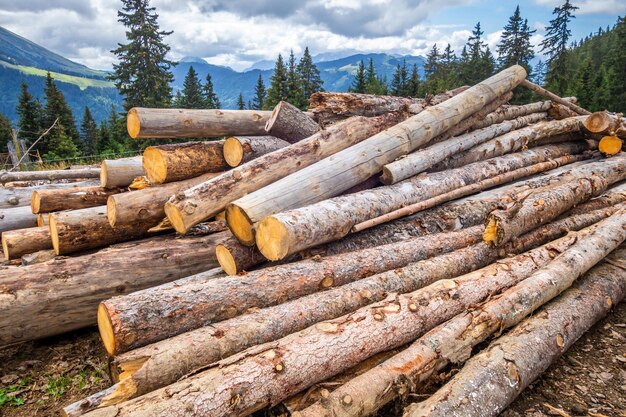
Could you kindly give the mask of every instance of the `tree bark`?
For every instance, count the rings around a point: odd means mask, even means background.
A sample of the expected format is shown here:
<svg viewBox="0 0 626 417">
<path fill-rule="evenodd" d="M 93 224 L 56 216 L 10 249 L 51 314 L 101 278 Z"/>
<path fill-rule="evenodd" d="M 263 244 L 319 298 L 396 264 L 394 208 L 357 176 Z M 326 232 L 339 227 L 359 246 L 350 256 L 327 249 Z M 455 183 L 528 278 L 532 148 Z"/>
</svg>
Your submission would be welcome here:
<svg viewBox="0 0 626 417">
<path fill-rule="evenodd" d="M 126 190 L 121 188 L 83 187 L 71 188 L 39 190 L 33 191 L 31 199 L 31 209 L 35 214 L 66 210 L 73 210 L 98 206 L 106 204 L 108 197 L 114 194 L 122 193 Z"/>
<path fill-rule="evenodd" d="M 0 233 L 12 230 L 28 228 L 37 226 L 37 216 L 33 214 L 29 206 L 23 206 L 19 207 L 9 208 L 0 210 Z"/>
<path fill-rule="evenodd" d="M 623 248 L 617 250 L 603 262 L 589 271 L 577 284 L 541 310 L 492 343 L 484 350 L 469 360 L 459 373 L 452 380 L 424 402 L 407 407 L 405 417 L 432 416 L 448 416 L 452 413 L 469 416 L 496 416 L 502 411 L 529 385 L 545 371 L 588 330 L 626 296 L 626 272 L 618 264 L 626 261 L 626 252 Z"/>
<path fill-rule="evenodd" d="M 566 154 L 583 152 L 587 144 L 563 144 L 561 145 L 550 145 L 469 165 L 452 171 L 446 171 L 416 177 L 394 185 L 382 187 L 346 196 L 338 197 L 300 208 L 276 214 L 265 218 L 258 225 L 256 235 L 257 246 L 262 254 L 270 260 L 282 259 L 290 254 L 334 240 L 338 240 L 348 234 L 354 225 L 413 203 L 425 200 L 460 187 L 513 170 L 559 157 Z M 238 210 L 245 213 L 250 220 L 257 220 L 256 213 L 251 213 L 247 200 L 241 199 L 229 206 L 229 210 Z M 228 226 L 233 229 L 227 214 Z"/>
<path fill-rule="evenodd" d="M 408 155 L 405 157 L 384 166 L 382 172 L 381 180 L 384 184 L 391 185 L 425 171 L 434 165 L 464 151 L 481 144 L 489 140 L 533 123 L 546 119 L 547 113 L 541 112 L 497 124 L 462 135 L 454 137 Z"/>
<path fill-rule="evenodd" d="M 362 142 L 350 147 L 269 185 L 238 200 L 236 206 L 230 206 L 232 210 L 227 209 L 227 220 L 234 235 L 244 244 L 253 244 L 251 229 L 252 224 L 271 214 L 304 206 L 335 196 L 378 173 L 383 166 L 429 142 L 432 138 L 444 132 L 513 88 L 525 77 L 525 70 L 519 66 L 512 66 L 442 103 L 431 107 L 397 125 L 375 135 Z M 234 208 L 243 206 L 244 210 Z M 240 233 L 240 229 L 247 232 Z"/>
<path fill-rule="evenodd" d="M 18 259 L 24 255 L 42 250 L 52 249 L 52 243 L 49 228 L 45 226 L 41 227 L 35 227 L 2 232 L 2 246 L 5 258 L 8 260 Z"/>
<path fill-rule="evenodd" d="M 199 109 L 160 109 L 135 107 L 130 110 L 127 117 L 127 129 L 130 137 L 135 139 L 152 138 L 188 138 L 217 137 L 235 135 L 246 135 L 257 136 L 266 134 L 265 125 L 271 114 L 271 111 L 241 110 Z"/>
<path fill-rule="evenodd" d="M 223 153 L 224 140 L 210 141 L 190 142 L 179 144 L 169 144 L 157 146 L 151 146 L 145 149 L 143 155 L 143 170 L 152 184 L 161 184 L 193 178 L 209 172 L 214 173 L 223 171 L 228 168 Z"/>
<path fill-rule="evenodd" d="M 10 172 L 6 171 L 0 172 L 0 183 L 4 184 L 8 182 L 25 181 L 52 180 L 73 179 L 83 179 L 98 178 L 100 174 L 100 169 L 96 168 L 83 168 L 79 169 L 54 170 L 46 171 L 26 171 Z"/>
<path fill-rule="evenodd" d="M 516 105 L 502 106 L 486 116 L 483 120 L 477 122 L 473 127 L 474 130 L 483 128 L 506 121 L 529 115 L 535 113 L 547 112 L 551 106 L 551 101 L 544 101 L 542 102 L 537 102 L 524 105 Z"/>
<path fill-rule="evenodd" d="M 568 108 L 576 113 L 580 115 L 587 115 L 592 114 L 588 111 L 578 106 L 572 102 L 562 98 L 551 92 L 525 79 L 519 84 L 551 100 Z"/>
<path fill-rule="evenodd" d="M 621 159 L 621 163 L 608 166 L 606 170 L 598 170 L 595 174 L 588 177 L 570 181 L 546 191 L 531 194 L 526 198 L 513 204 L 509 208 L 495 210 L 488 215 L 485 224 L 484 241 L 498 247 L 507 242 L 513 237 L 533 229 L 546 222 L 558 216 L 574 206 L 604 192 L 608 186 L 626 178 L 626 156 Z"/>
<path fill-rule="evenodd" d="M 144 171 L 142 165 L 142 159 L 141 155 L 136 157 L 111 160 L 103 160 L 101 165 L 100 178 L 101 186 L 105 188 L 109 188 L 126 187 L 132 183 L 135 178 L 144 175 Z"/>
<path fill-rule="evenodd" d="M 528 146 L 531 146 L 540 140 L 552 137 L 566 133 L 580 132 L 580 123 L 584 120 L 584 116 L 560 120 L 544 121 L 503 134 L 503 135 L 487 141 L 464 152 L 455 155 L 441 162 L 439 162 L 431 167 L 433 171 L 438 171 L 460 167 L 475 162 L 484 160 L 520 150 Z"/>
<path fill-rule="evenodd" d="M 392 244 L 324 258 L 303 260 L 295 263 L 275 266 L 251 272 L 241 276 L 235 276 L 178 287 L 153 288 L 130 296 L 118 297 L 104 301 L 99 310 L 109 318 L 100 332 L 112 335 L 112 354 L 120 353 L 212 323 L 245 313 L 248 309 L 265 307 L 277 304 L 324 289 L 345 284 L 377 273 L 401 267 L 415 261 L 470 245 L 480 240 L 481 225 L 466 230 L 440 235 L 436 240 L 429 237 L 423 237 Z"/>
<path fill-rule="evenodd" d="M 227 164 L 231 167 L 235 167 L 266 154 L 288 146 L 290 143 L 272 136 L 231 136 L 225 140 L 223 147 L 224 158 Z"/>
<path fill-rule="evenodd" d="M 403 120 L 404 116 L 399 114 L 390 114 L 369 119 L 361 117 L 353 118 L 333 126 L 295 144 L 267 154 L 224 173 L 216 178 L 191 188 L 171 199 L 165 206 L 166 213 L 172 224 L 179 233 L 184 233 L 192 226 L 211 217 L 224 210 L 227 204 L 248 193 L 259 189 L 283 177 L 312 164 L 318 160 L 333 154 L 373 135 Z"/>
<path fill-rule="evenodd" d="M 252 267 L 267 261 L 265 257 L 259 252 L 257 248 L 243 245 L 235 238 L 231 237 L 226 241 L 216 246 L 216 256 L 219 263 L 223 270 L 229 275 L 236 275 L 244 272 Z"/>
<path fill-rule="evenodd" d="M 110 196 L 107 202 L 107 217 L 110 225 L 114 228 L 128 226 L 136 222 L 153 227 L 159 224 L 165 217 L 164 205 L 171 196 L 184 191 L 186 189 L 209 180 L 219 175 L 219 173 L 208 173 L 197 177 L 186 180 L 163 184 L 127 193 L 114 195 Z"/>
<path fill-rule="evenodd" d="M 39 227 L 44 226 L 48 226 L 49 224 L 49 213 L 45 213 L 43 214 L 37 214 L 36 217 L 36 226 Z"/>
<path fill-rule="evenodd" d="M 389 96 L 381 96 L 369 94 L 326 92 L 318 92 L 311 95 L 308 112 L 313 113 L 313 118 L 322 124 L 329 124 L 353 116 L 362 116 L 371 117 L 393 112 L 412 112 L 419 113 L 429 106 L 440 103 L 466 90 L 469 87 L 462 87 L 440 94 L 430 99 L 409 98 Z"/>
<path fill-rule="evenodd" d="M 215 244 L 228 236 L 227 231 L 210 235 L 179 238 L 172 236 L 162 236 L 114 246 L 83 256 L 57 258 L 51 261 L 29 266 L 0 271 L 0 310 L 4 312 L 0 317 L 0 346 L 54 335 L 96 324 L 96 306 L 101 300 L 182 278 L 217 266 L 214 251 Z"/>
<path fill-rule="evenodd" d="M 26 187 L 12 186 L 0 187 L 0 209 L 19 207 L 30 205 L 33 191 L 51 189 L 64 189 L 78 187 L 86 187 L 95 185 L 94 181 L 82 181 L 81 182 L 55 183 Z"/>
<path fill-rule="evenodd" d="M 268 134 L 286 141 L 293 144 L 307 137 L 311 136 L 320 130 L 320 126 L 310 117 L 288 102 L 280 101 L 273 110 L 271 115 L 266 124 L 265 129 Z"/>
<path fill-rule="evenodd" d="M 54 250 L 50 249 L 48 250 L 43 250 L 36 252 L 24 255 L 21 258 L 22 266 L 26 266 L 44 262 L 54 259 L 56 256 Z"/>
</svg>

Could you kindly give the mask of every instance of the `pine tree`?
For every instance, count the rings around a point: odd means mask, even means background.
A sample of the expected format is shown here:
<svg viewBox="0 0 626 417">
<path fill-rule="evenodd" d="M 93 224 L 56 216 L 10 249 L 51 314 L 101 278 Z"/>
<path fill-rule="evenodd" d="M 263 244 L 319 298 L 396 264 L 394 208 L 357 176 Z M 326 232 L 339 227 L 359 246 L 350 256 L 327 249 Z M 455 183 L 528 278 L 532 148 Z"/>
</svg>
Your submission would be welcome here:
<svg viewBox="0 0 626 417">
<path fill-rule="evenodd" d="M 547 67 L 544 61 L 540 60 L 535 66 L 532 71 L 531 81 L 538 85 L 543 86 L 545 83 L 545 79 L 546 75 Z"/>
<path fill-rule="evenodd" d="M 404 60 L 402 65 L 398 64 L 394 73 L 391 84 L 391 94 L 395 96 L 399 96 L 403 97 L 408 96 L 408 70 L 406 64 L 406 60 Z"/>
<path fill-rule="evenodd" d="M 432 48 L 427 55 L 426 59 L 426 63 L 424 65 L 424 70 L 426 82 L 425 83 L 425 92 L 429 94 L 433 94 L 438 92 L 441 88 L 440 75 L 440 62 L 441 56 L 439 52 L 438 48 L 435 43 Z"/>
<path fill-rule="evenodd" d="M 260 72 L 259 74 L 255 88 L 255 94 L 253 99 L 251 108 L 258 110 L 263 110 L 267 95 L 264 83 Z"/>
<path fill-rule="evenodd" d="M 48 72 L 46 78 L 45 90 L 46 104 L 43 111 L 43 124 L 42 128 L 46 129 L 52 125 L 57 118 L 59 124 L 63 125 L 63 134 L 69 138 L 78 150 L 81 150 L 81 142 L 79 133 L 77 129 L 75 119 L 71 109 L 67 103 L 63 94 L 57 87 L 50 73 Z M 46 153 L 54 149 L 50 148 L 51 135 L 48 135 L 38 143 L 37 147 L 41 153 Z"/>
<path fill-rule="evenodd" d="M 383 95 L 387 95 L 387 85 L 386 81 L 381 77 L 377 76 L 373 60 L 373 58 L 370 58 L 368 66 L 366 73 L 366 87 L 365 92 L 368 94 Z"/>
<path fill-rule="evenodd" d="M 240 93 L 237 102 L 237 106 L 238 110 L 245 110 L 245 104 L 242 93 Z"/>
<path fill-rule="evenodd" d="M 219 99 L 217 95 L 214 91 L 214 87 L 212 81 L 211 74 L 207 72 L 206 81 L 203 87 L 203 94 L 204 98 L 205 108 L 210 109 L 217 109 L 221 108 L 221 104 Z"/>
<path fill-rule="evenodd" d="M 17 113 L 19 117 L 19 132 L 20 138 L 24 139 L 29 147 L 38 137 L 41 131 L 41 110 L 40 103 L 38 103 L 28 91 L 28 87 L 25 81 L 22 81 L 21 86 L 21 91 L 17 108 Z"/>
<path fill-rule="evenodd" d="M 287 96 L 287 73 L 282 56 L 279 54 L 274 68 L 274 72 L 270 79 L 270 86 L 268 90 L 267 99 L 265 103 L 265 109 L 272 109 L 281 101 L 286 100 Z"/>
<path fill-rule="evenodd" d="M 96 155 L 98 146 L 97 145 L 97 131 L 98 127 L 90 112 L 89 108 L 86 105 L 85 107 L 81 124 L 81 138 L 85 155 L 90 156 Z"/>
<path fill-rule="evenodd" d="M 63 124 L 57 124 L 53 130 L 47 135 L 49 145 L 47 151 L 42 157 L 47 161 L 71 160 L 80 156 L 80 151 L 73 141 L 71 137 L 67 134 Z"/>
<path fill-rule="evenodd" d="M 354 79 L 349 91 L 357 93 L 365 93 L 367 85 L 364 61 L 363 63 L 362 59 L 359 63 Z"/>
<path fill-rule="evenodd" d="M 154 7 L 150 7 L 149 0 L 122 0 L 123 7 L 118 13 L 118 20 L 127 28 L 126 35 L 128 43 L 120 44 L 111 52 L 117 56 L 119 63 L 113 65 L 114 70 L 110 77 L 114 82 L 125 100 L 126 111 L 133 107 L 169 107 L 172 97 L 172 90 L 170 86 L 173 76 L 170 69 L 176 63 L 165 58 L 171 47 L 164 43 L 164 38 L 173 32 L 159 30 L 158 17 Z"/>
<path fill-rule="evenodd" d="M 308 103 L 311 95 L 316 92 L 323 91 L 323 81 L 321 80 L 320 73 L 317 67 L 314 63 L 310 54 L 308 47 L 305 47 L 304 53 L 299 62 L 297 69 L 301 82 L 301 91 L 302 103 L 300 108 L 304 109 Z"/>
<path fill-rule="evenodd" d="M 458 59 L 451 47 L 448 43 L 441 57 L 440 67 L 441 77 L 443 81 L 442 90 L 447 90 L 458 87 L 460 84 L 458 77 L 457 71 L 458 63 Z"/>
<path fill-rule="evenodd" d="M 530 62 L 534 57 L 534 51 L 529 39 L 537 30 L 530 30 L 527 19 L 522 19 L 519 6 L 517 6 L 513 14 L 505 26 L 499 43 L 497 47 L 499 68 L 503 69 L 513 65 L 520 65 L 524 67 L 530 75 Z"/>
<path fill-rule="evenodd" d="M 181 104 L 183 108 L 196 109 L 204 108 L 206 103 L 202 93 L 203 88 L 198 77 L 197 73 L 191 65 L 184 80 Z"/>
<path fill-rule="evenodd" d="M 413 65 L 411 73 L 407 86 L 407 90 L 408 96 L 413 97 L 418 97 L 420 93 L 420 83 L 418 70 L 416 64 Z"/>
<path fill-rule="evenodd" d="M 298 69 L 295 56 L 291 49 L 287 68 L 287 73 L 286 88 L 287 90 L 286 101 L 299 108 L 303 108 L 302 85 L 302 81 Z"/>
<path fill-rule="evenodd" d="M 462 82 L 466 84 L 474 85 L 488 77 L 492 74 L 495 65 L 493 56 L 487 46 L 482 40 L 482 36 L 484 33 L 481 29 L 480 21 L 475 26 L 471 36 L 468 39 L 466 46 L 463 50 L 460 67 L 460 71 Z"/>
<path fill-rule="evenodd" d="M 184 99 L 181 91 L 179 90 L 177 90 L 175 94 L 171 104 L 172 108 L 180 108 L 184 107 L 183 105 L 183 101 Z"/>
<path fill-rule="evenodd" d="M 7 143 L 12 140 L 12 133 L 11 122 L 7 117 L 0 113 L 0 151 L 4 153 L 8 152 Z"/>
</svg>

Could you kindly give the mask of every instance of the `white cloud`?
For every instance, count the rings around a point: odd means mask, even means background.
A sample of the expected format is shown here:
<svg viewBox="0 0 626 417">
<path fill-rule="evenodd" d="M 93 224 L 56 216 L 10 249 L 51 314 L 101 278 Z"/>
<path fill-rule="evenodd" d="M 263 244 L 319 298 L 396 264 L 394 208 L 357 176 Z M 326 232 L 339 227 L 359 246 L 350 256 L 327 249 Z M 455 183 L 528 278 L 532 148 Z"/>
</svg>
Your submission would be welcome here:
<svg viewBox="0 0 626 417">
<path fill-rule="evenodd" d="M 616 16 L 626 12 L 626 2 L 622 0 L 573 0 L 572 4 L 580 8 L 575 13 L 581 15 L 590 14 L 612 14 Z M 539 5 L 553 7 L 557 7 L 563 4 L 563 0 L 534 0 L 535 3 Z"/>
</svg>

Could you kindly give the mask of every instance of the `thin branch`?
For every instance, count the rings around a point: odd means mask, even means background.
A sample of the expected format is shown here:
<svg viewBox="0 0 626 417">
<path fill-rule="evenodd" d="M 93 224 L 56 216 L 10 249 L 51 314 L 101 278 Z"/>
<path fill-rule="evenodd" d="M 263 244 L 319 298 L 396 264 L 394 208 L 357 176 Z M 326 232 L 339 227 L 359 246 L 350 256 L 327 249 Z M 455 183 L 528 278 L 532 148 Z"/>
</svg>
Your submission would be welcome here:
<svg viewBox="0 0 626 417">
<path fill-rule="evenodd" d="M 10 172 L 14 170 L 18 167 L 34 146 L 45 136 L 55 127 L 59 119 L 57 118 L 50 127 L 39 136 L 27 150 L 22 156 L 16 165 L 8 171 Z"/>
</svg>

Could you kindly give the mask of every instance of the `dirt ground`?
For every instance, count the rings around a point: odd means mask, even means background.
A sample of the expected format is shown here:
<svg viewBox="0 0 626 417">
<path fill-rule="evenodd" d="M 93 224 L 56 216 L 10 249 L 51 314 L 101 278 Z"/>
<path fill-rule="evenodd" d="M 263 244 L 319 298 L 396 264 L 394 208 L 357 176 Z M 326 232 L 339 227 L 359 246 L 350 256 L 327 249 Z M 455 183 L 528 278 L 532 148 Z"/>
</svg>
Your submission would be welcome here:
<svg viewBox="0 0 626 417">
<path fill-rule="evenodd" d="M 584 336 L 537 381 L 528 388 L 501 416 L 507 417 L 578 416 L 603 417 L 626 417 L 626 303 L 621 303 L 614 312 L 598 324 Z M 87 329 L 66 335 L 36 342 L 32 342 L 0 350 L 0 416 L 5 417 L 59 416 L 64 406 L 107 387 L 110 383 L 107 374 L 107 359 L 95 329 Z M 399 417 L 402 413 L 402 404 L 391 405 L 379 413 L 380 417 Z M 425 388 L 424 392 L 412 396 L 407 400 L 418 401 L 437 387 L 435 384 Z M 262 412 L 257 415 L 268 415 Z"/>
</svg>

